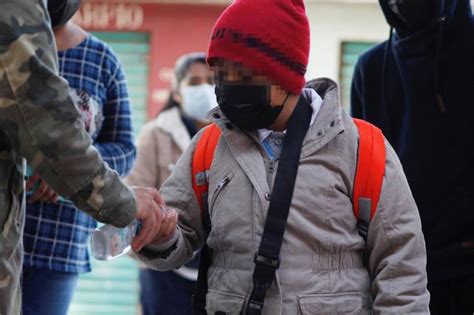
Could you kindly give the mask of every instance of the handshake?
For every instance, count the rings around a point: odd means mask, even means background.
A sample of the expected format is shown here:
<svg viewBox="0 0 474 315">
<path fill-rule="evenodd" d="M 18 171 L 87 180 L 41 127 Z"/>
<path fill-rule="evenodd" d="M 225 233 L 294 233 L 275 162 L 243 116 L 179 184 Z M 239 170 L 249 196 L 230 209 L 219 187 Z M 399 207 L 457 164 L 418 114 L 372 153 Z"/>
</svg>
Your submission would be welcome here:
<svg viewBox="0 0 474 315">
<path fill-rule="evenodd" d="M 141 221 L 142 226 L 140 232 L 134 239 L 132 243 L 132 248 L 135 252 L 139 252 L 144 247 L 149 244 L 160 245 L 166 243 L 173 237 L 177 227 L 178 215 L 174 209 L 167 208 L 163 199 L 155 188 L 135 187 L 131 187 L 135 194 L 137 206 L 137 211 L 136 218 Z"/>
<path fill-rule="evenodd" d="M 178 215 L 174 209 L 168 209 L 156 188 L 135 187 L 131 187 L 135 195 L 137 207 L 136 219 L 140 220 L 142 225 L 140 232 L 134 239 L 132 243 L 132 248 L 135 252 L 139 252 L 145 246 L 151 244 L 159 245 L 165 243 L 173 237 L 176 230 Z M 50 188 L 41 178 L 38 174 L 34 174 L 28 180 L 26 184 L 26 190 L 31 192 L 28 198 L 28 203 L 41 202 L 46 202 L 53 203 L 57 202 L 59 197 L 57 193 Z"/>
</svg>

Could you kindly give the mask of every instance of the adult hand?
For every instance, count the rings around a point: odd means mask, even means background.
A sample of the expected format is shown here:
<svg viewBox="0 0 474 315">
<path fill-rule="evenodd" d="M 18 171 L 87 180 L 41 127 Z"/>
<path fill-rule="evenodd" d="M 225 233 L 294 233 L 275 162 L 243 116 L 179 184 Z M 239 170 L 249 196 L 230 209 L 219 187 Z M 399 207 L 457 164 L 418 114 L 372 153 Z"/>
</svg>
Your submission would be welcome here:
<svg viewBox="0 0 474 315">
<path fill-rule="evenodd" d="M 26 184 L 26 190 L 27 192 L 31 190 L 39 183 L 38 187 L 28 199 L 28 202 L 31 203 L 40 202 L 53 203 L 57 202 L 59 195 L 47 185 L 40 177 L 36 172 L 34 175 L 29 178 Z"/>
<path fill-rule="evenodd" d="M 132 243 L 132 248 L 135 252 L 139 252 L 145 246 L 152 242 L 161 235 L 161 227 L 164 216 L 160 205 L 164 205 L 164 202 L 157 190 L 155 188 L 135 187 L 131 187 L 135 194 L 137 206 L 137 211 L 136 218 L 141 221 L 141 229 L 138 235 L 134 239 Z"/>
</svg>

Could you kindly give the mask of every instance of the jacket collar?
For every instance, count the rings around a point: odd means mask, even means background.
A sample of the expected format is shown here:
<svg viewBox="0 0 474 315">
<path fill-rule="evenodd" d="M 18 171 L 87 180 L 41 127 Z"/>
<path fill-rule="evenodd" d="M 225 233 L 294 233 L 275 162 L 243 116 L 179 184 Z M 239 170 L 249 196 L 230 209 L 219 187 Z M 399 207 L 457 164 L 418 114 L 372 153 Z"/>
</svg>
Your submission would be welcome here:
<svg viewBox="0 0 474 315">
<path fill-rule="evenodd" d="M 209 112 L 207 118 L 218 125 L 227 144 L 230 151 L 251 182 L 257 193 L 264 209 L 268 201 L 265 200 L 265 195 L 269 190 L 269 186 L 266 179 L 267 175 L 264 167 L 257 167 L 257 165 L 264 165 L 263 157 L 259 150 L 255 150 L 258 139 L 256 132 L 252 134 L 242 132 L 226 118 L 219 108 L 215 108 Z M 307 88 L 312 88 L 324 99 L 314 124 L 310 127 L 303 144 L 301 157 L 303 158 L 317 151 L 328 143 L 344 130 L 342 118 L 342 108 L 340 105 L 339 90 L 336 83 L 329 79 L 319 79 L 308 82 Z"/>
<path fill-rule="evenodd" d="M 184 152 L 190 143 L 191 139 L 189 133 L 181 119 L 181 114 L 178 108 L 173 108 L 168 110 L 161 113 L 155 121 L 156 126 L 165 133 L 169 134 L 180 150 Z"/>
<path fill-rule="evenodd" d="M 340 99 L 340 91 L 338 85 L 333 80 L 326 78 L 321 78 L 307 82 L 307 88 L 313 88 L 320 95 L 323 100 L 320 111 L 317 116 L 315 122 L 310 129 L 303 143 L 302 158 L 318 150 L 332 140 L 345 130 L 342 117 L 343 111 Z"/>
</svg>

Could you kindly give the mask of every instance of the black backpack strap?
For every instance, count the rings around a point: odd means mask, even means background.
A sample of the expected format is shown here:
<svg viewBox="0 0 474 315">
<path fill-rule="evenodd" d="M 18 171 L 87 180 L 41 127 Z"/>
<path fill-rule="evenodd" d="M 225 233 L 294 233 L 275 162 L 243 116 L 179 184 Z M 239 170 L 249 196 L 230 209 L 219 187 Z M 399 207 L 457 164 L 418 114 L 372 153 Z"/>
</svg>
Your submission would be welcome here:
<svg viewBox="0 0 474 315">
<path fill-rule="evenodd" d="M 297 175 L 303 141 L 309 128 L 312 114 L 312 108 L 304 95 L 301 95 L 297 105 L 289 121 L 288 127 L 276 175 L 274 187 L 271 197 L 270 204 L 260 245 L 258 251 L 254 257 L 255 266 L 253 276 L 253 289 L 246 308 L 246 315 L 260 315 L 263 309 L 266 293 L 274 280 L 276 271 L 280 265 L 280 252 L 289 212 L 294 190 L 296 177 Z"/>
<path fill-rule="evenodd" d="M 208 271 L 212 261 L 212 252 L 210 248 L 205 244 L 201 250 L 200 255 L 198 276 L 193 295 L 192 300 L 192 309 L 193 315 L 207 315 L 206 306 L 206 296 L 208 289 L 208 283 L 207 279 Z M 204 203 L 204 220 L 203 224 L 207 235 L 209 235 L 211 228 L 211 222 L 208 208 L 206 200 Z"/>
<path fill-rule="evenodd" d="M 193 315 L 207 315 L 206 308 L 206 296 L 208 289 L 208 285 L 207 278 L 208 270 L 211 264 L 211 258 L 212 256 L 210 248 L 206 245 L 201 249 L 200 256 L 198 277 L 194 291 L 192 305 L 193 311 Z"/>
</svg>

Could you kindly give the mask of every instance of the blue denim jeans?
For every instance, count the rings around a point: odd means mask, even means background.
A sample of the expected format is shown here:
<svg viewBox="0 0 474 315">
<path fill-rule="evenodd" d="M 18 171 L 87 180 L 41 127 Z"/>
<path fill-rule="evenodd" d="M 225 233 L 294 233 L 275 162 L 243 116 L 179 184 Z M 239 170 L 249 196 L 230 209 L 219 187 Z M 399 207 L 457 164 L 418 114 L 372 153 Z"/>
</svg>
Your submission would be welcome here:
<svg viewBox="0 0 474 315">
<path fill-rule="evenodd" d="M 192 315 L 192 303 L 191 303 L 195 282 L 186 279 L 178 275 L 174 271 L 164 272 L 160 272 L 148 269 L 140 270 L 140 285 L 141 287 L 140 298 L 143 311 L 143 315 Z"/>
<path fill-rule="evenodd" d="M 78 273 L 68 273 L 36 268 L 23 267 L 22 288 L 23 292 L 22 297 L 22 305 L 23 315 L 67 315 L 68 309 L 72 299 L 73 294 L 77 284 L 78 277 Z"/>
</svg>

